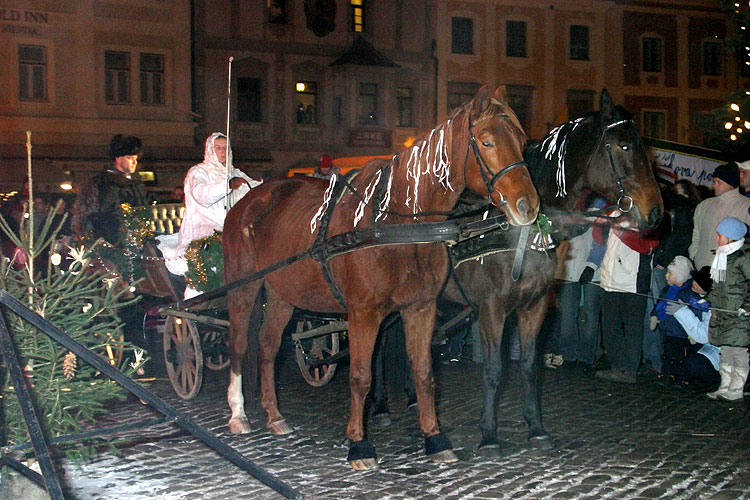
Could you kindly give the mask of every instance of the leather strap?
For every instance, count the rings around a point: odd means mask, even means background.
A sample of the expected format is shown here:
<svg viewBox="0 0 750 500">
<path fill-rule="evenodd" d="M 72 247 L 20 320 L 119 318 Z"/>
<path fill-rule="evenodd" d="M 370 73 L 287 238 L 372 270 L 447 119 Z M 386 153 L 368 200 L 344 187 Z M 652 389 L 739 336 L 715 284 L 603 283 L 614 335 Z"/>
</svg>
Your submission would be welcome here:
<svg viewBox="0 0 750 500">
<path fill-rule="evenodd" d="M 521 231 L 517 245 L 516 252 L 513 264 L 511 276 L 514 282 L 518 281 L 521 276 L 524 254 L 531 226 L 530 224 L 521 227 Z"/>
</svg>

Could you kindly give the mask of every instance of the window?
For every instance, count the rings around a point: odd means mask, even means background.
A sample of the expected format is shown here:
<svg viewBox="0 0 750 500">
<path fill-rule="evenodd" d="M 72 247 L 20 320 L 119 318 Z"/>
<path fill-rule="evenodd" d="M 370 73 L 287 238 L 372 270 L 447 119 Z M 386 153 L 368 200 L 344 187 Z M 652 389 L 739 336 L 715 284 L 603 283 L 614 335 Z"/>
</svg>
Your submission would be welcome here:
<svg viewBox="0 0 750 500">
<path fill-rule="evenodd" d="M 703 42 L 703 74 L 706 76 L 722 76 L 722 42 Z"/>
<path fill-rule="evenodd" d="M 262 121 L 261 106 L 261 79 L 257 78 L 237 78 L 237 120 L 240 122 L 258 122 Z"/>
<path fill-rule="evenodd" d="M 287 20 L 287 9 L 286 0 L 266 0 L 267 12 L 267 18 L 269 23 L 276 24 L 286 24 Z"/>
<path fill-rule="evenodd" d="M 366 27 L 365 20 L 365 0 L 350 0 L 351 17 L 351 21 L 352 31 L 358 33 L 364 32 Z"/>
<path fill-rule="evenodd" d="M 508 103 L 516 115 L 524 130 L 528 133 L 531 123 L 532 97 L 533 87 L 522 85 L 507 85 L 506 87 L 508 98 Z"/>
<path fill-rule="evenodd" d="M 164 56 L 161 54 L 156 54 L 140 53 L 140 94 L 141 104 L 150 105 L 164 105 Z"/>
<path fill-rule="evenodd" d="M 662 42 L 660 38 L 650 37 L 642 37 L 642 52 L 643 72 L 662 72 Z"/>
<path fill-rule="evenodd" d="M 643 127 L 642 135 L 649 137 L 660 139 L 665 139 L 665 112 L 643 111 Z"/>
<path fill-rule="evenodd" d="M 527 57 L 526 46 L 526 23 L 522 21 L 506 21 L 506 56 L 511 57 Z"/>
<path fill-rule="evenodd" d="M 296 113 L 296 123 L 301 124 L 318 124 L 317 115 L 318 111 L 317 106 L 317 82 L 304 81 L 306 82 L 297 82 L 296 87 L 297 106 Z"/>
<path fill-rule="evenodd" d="M 131 102 L 130 93 L 130 54 L 126 52 L 105 51 L 105 101 L 110 104 L 123 104 Z"/>
<path fill-rule="evenodd" d="M 461 106 L 466 102 L 474 98 L 481 85 L 477 83 L 451 82 L 447 82 L 447 109 L 450 114 L 455 109 Z"/>
<path fill-rule="evenodd" d="M 570 25 L 570 60 L 589 60 L 589 27 L 580 25 Z"/>
<path fill-rule="evenodd" d="M 379 124 L 378 109 L 378 88 L 377 84 L 367 83 L 360 83 L 359 87 L 358 106 L 358 122 L 361 124 Z"/>
<path fill-rule="evenodd" d="M 397 107 L 396 126 L 403 127 L 409 127 L 413 126 L 412 101 L 412 89 L 404 87 L 396 87 Z"/>
<path fill-rule="evenodd" d="M 19 45 L 18 50 L 19 78 L 19 99 L 27 101 L 43 101 L 47 100 L 46 53 L 46 47 L 33 45 Z"/>
<path fill-rule="evenodd" d="M 573 120 L 583 116 L 594 110 L 595 92 L 590 90 L 583 90 L 569 89 L 566 94 L 566 102 L 568 114 L 567 120 Z"/>
<path fill-rule="evenodd" d="M 473 54 L 473 21 L 471 18 L 457 17 L 452 17 L 452 53 L 459 54 Z"/>
<path fill-rule="evenodd" d="M 746 51 L 738 50 L 739 59 L 738 57 L 739 73 L 740 77 L 745 78 L 750 78 L 750 54 Z"/>
</svg>

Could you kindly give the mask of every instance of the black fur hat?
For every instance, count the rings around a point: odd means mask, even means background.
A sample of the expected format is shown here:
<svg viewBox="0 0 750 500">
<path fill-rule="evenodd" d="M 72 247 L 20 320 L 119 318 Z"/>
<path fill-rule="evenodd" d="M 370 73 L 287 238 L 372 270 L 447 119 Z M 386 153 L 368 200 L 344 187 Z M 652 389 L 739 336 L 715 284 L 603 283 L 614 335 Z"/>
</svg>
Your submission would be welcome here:
<svg viewBox="0 0 750 500">
<path fill-rule="evenodd" d="M 133 136 L 125 136 L 121 134 L 117 134 L 111 140 L 109 148 L 110 156 L 112 160 L 120 156 L 139 155 L 142 153 L 142 142 L 140 138 Z"/>
</svg>

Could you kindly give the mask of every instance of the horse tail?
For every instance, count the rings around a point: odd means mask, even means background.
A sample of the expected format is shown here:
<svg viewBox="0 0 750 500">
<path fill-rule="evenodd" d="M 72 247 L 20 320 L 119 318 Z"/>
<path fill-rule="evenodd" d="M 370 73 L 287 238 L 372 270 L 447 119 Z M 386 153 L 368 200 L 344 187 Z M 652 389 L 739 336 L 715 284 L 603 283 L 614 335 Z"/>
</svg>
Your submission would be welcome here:
<svg viewBox="0 0 750 500">
<path fill-rule="evenodd" d="M 265 285 L 261 285 L 255 298 L 249 321 L 247 337 L 247 346 L 245 358 L 243 365 L 243 372 L 242 377 L 245 394 L 249 396 L 254 401 L 258 401 L 258 397 L 260 392 L 260 382 L 259 378 L 260 372 L 259 347 L 259 332 L 263 321 L 264 309 L 267 297 Z"/>
</svg>

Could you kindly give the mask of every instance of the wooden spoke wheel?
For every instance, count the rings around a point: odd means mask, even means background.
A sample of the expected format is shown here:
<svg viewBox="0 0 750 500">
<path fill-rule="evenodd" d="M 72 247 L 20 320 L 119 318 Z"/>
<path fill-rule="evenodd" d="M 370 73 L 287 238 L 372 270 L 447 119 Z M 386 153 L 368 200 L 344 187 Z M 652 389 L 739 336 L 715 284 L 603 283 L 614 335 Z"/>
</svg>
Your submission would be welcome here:
<svg viewBox="0 0 750 500">
<path fill-rule="evenodd" d="M 329 357 L 339 352 L 339 332 L 333 332 L 319 336 L 296 341 L 295 352 L 297 363 L 306 382 L 312 386 L 319 387 L 328 383 L 336 372 L 337 363 L 310 366 L 309 361 Z M 321 321 L 299 320 L 297 324 L 297 333 L 302 333 L 326 324 L 326 322 Z"/>
<path fill-rule="evenodd" d="M 163 341 L 164 355 L 168 377 L 175 391 L 182 399 L 189 400 L 194 398 L 198 393 L 202 384 L 203 368 L 203 357 L 199 334 L 194 321 L 183 318 L 168 316 L 166 321 Z"/>
<path fill-rule="evenodd" d="M 228 347 L 228 332 L 214 330 L 206 332 L 202 336 L 202 341 L 204 356 L 204 365 L 211 370 L 220 370 L 226 368 L 230 362 Z"/>
</svg>

